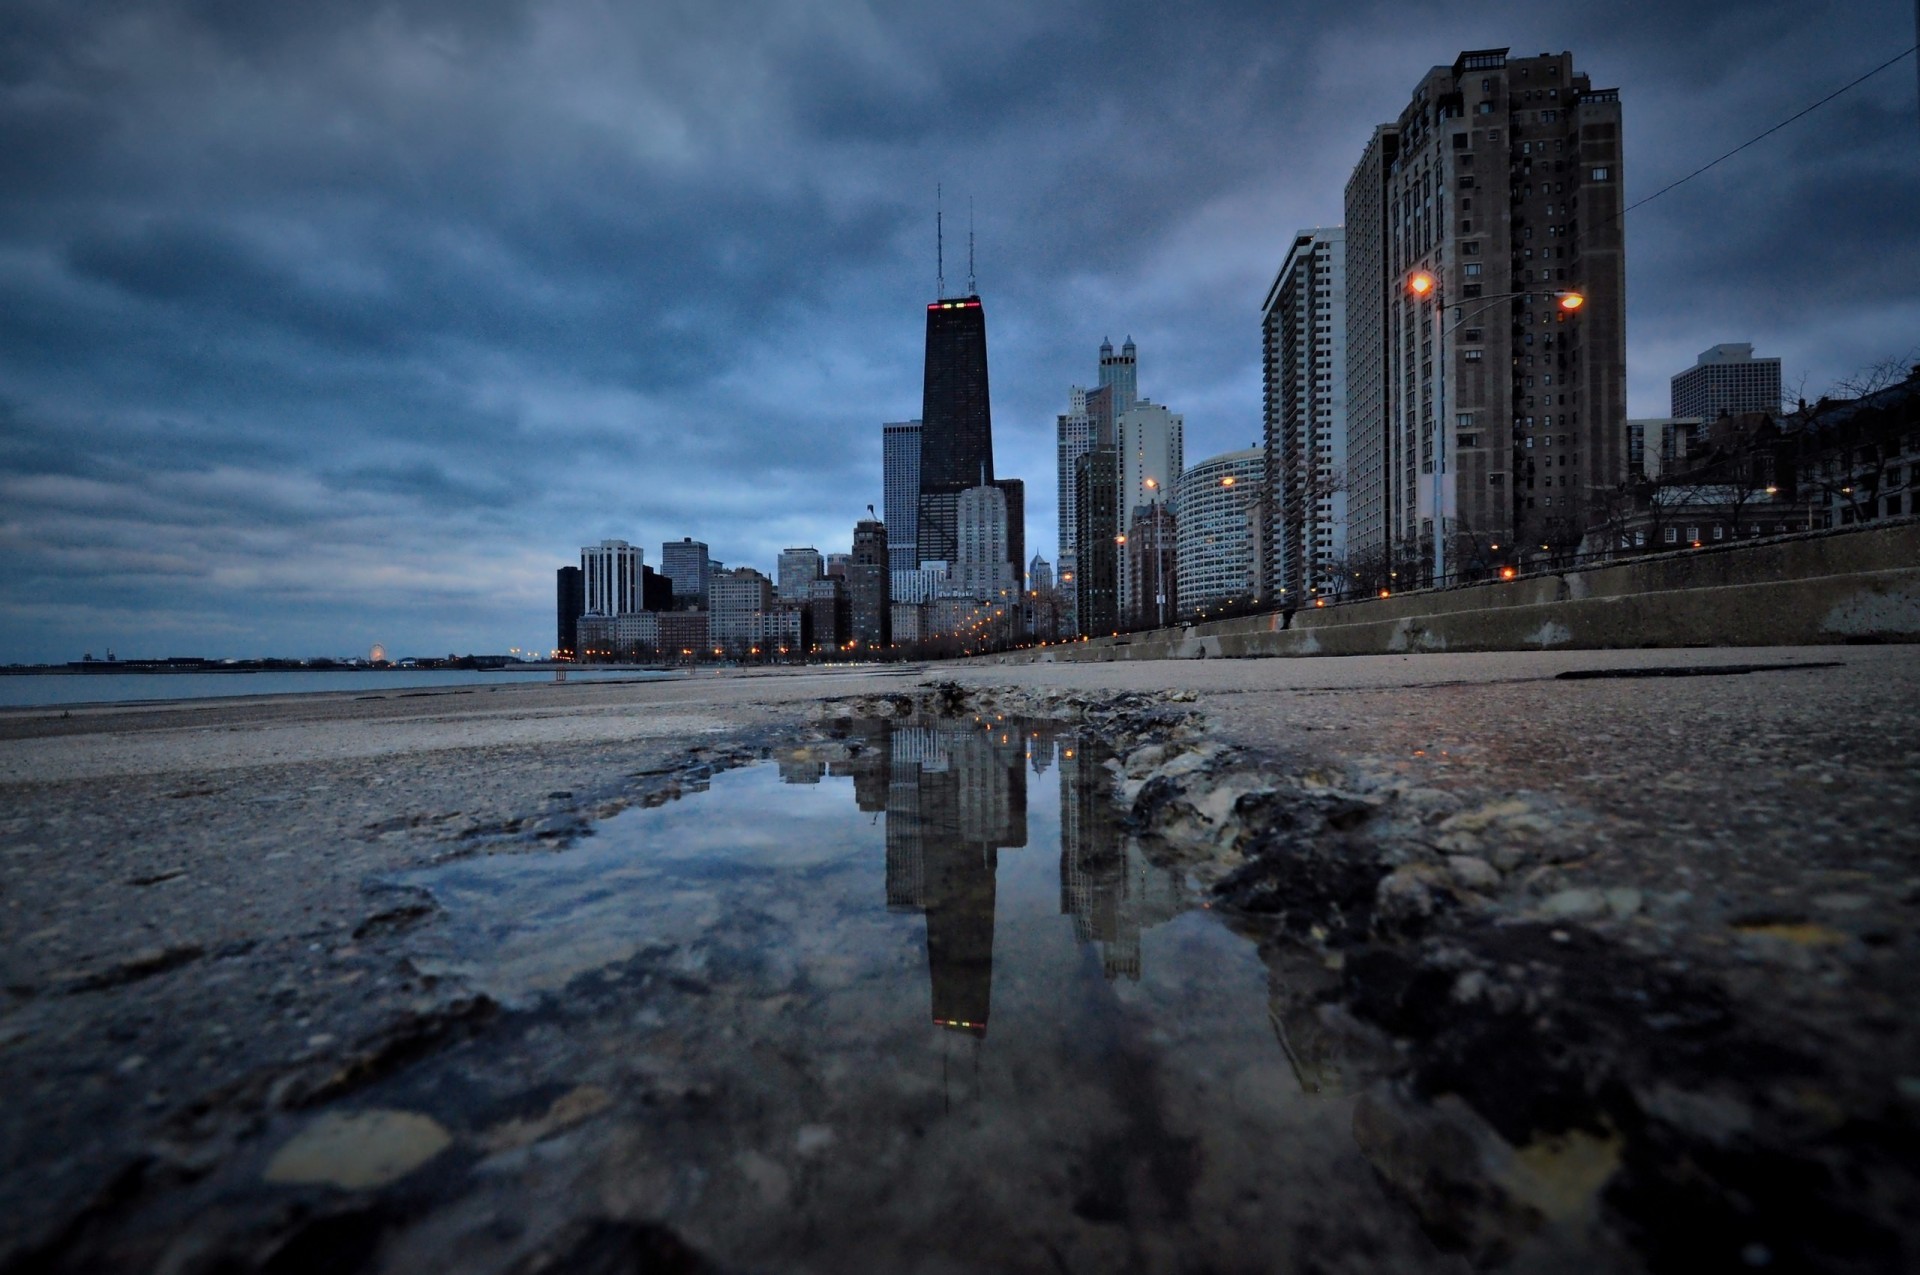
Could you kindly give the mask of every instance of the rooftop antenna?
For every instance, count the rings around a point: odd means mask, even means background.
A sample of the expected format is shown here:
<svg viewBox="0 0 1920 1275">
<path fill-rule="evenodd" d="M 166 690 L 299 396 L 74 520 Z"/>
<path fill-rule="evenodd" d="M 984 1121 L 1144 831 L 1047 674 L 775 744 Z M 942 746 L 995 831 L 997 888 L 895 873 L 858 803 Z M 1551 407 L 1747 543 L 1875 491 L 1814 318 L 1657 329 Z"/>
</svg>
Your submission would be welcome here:
<svg viewBox="0 0 1920 1275">
<path fill-rule="evenodd" d="M 871 519 L 877 520 L 877 514 L 873 505 L 869 503 L 866 507 Z"/>
<path fill-rule="evenodd" d="M 968 272 L 968 295 L 977 295 L 977 286 L 975 281 L 974 264 L 974 232 L 973 199 L 969 196 L 969 249 Z"/>
<path fill-rule="evenodd" d="M 936 245 L 937 267 L 937 290 L 936 299 L 943 299 L 946 295 L 944 281 L 943 219 L 941 185 L 936 183 Z"/>
</svg>

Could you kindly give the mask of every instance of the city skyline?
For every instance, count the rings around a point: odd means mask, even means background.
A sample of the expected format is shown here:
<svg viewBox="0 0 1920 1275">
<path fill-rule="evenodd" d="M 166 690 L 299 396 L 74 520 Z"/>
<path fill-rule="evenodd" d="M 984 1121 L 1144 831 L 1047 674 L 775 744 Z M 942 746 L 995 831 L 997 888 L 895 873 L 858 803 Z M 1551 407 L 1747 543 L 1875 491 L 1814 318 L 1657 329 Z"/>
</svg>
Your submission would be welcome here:
<svg viewBox="0 0 1920 1275">
<path fill-rule="evenodd" d="M 769 568 L 784 544 L 841 549 L 863 508 L 883 496 L 876 425 L 918 412 L 920 319 L 933 276 L 933 186 L 976 198 L 979 290 L 995 310 L 996 468 L 1029 478 L 1028 551 L 1053 556 L 1055 417 L 1098 340 L 1130 332 L 1151 355 L 1154 397 L 1184 414 L 1193 457 L 1240 449 L 1260 435 L 1259 302 L 1294 229 L 1340 222 L 1340 191 L 1374 124 L 1397 113 L 1423 75 L 1467 49 L 1575 50 L 1581 68 L 1622 91 L 1627 203 L 1642 198 L 1913 43 L 1909 7 L 1879 2 L 1811 16 L 1796 6 L 1628 6 L 1605 15 L 1498 4 L 1454 20 L 1364 10 L 1286 23 L 1264 8 L 1182 25 L 1137 15 L 1025 14 L 969 32 L 911 15 L 878 25 L 833 20 L 760 35 L 744 50 L 769 87 L 746 91 L 721 58 L 722 33 L 681 18 L 658 47 L 686 54 L 658 68 L 635 30 L 566 6 L 396 18 L 382 11 L 199 18 L 166 5 L 82 18 L 54 5 L 25 5 L 0 129 L 19 164 L 0 227 L 0 495 L 6 506 L 0 660 L 68 660 L 84 650 L 222 655 L 507 649 L 550 631 L 554 566 L 603 538 L 652 547 L 691 535 L 725 561 Z M 1814 396 L 1869 363 L 1907 357 L 1920 305 L 1896 287 L 1920 262 L 1902 219 L 1915 197 L 1913 78 L 1890 72 L 1628 218 L 1628 417 L 1665 416 L 1670 379 L 1714 343 L 1753 342 Z M 1064 199 L 1118 154 L 1139 177 L 1125 199 Z M 791 157 L 762 176 L 768 139 Z"/>
</svg>

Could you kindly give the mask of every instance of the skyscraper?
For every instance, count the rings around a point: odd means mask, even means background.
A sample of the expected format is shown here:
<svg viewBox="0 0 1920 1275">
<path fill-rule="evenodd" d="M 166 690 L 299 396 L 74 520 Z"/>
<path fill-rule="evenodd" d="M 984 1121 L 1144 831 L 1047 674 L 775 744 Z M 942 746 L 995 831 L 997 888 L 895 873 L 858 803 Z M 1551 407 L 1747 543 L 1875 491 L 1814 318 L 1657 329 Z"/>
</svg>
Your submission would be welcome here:
<svg viewBox="0 0 1920 1275">
<path fill-rule="evenodd" d="M 977 294 L 958 298 L 944 298 L 928 305 L 924 370 L 919 493 L 916 533 L 919 561 L 952 561 L 956 556 L 957 504 L 961 491 L 994 481 L 986 337 L 983 307 Z"/>
<path fill-rule="evenodd" d="M 708 544 L 684 537 L 680 542 L 664 542 L 661 551 L 661 573 L 671 581 L 676 606 L 684 608 L 706 608 L 709 602 L 709 578 L 712 570 Z"/>
<path fill-rule="evenodd" d="M 1358 272 L 1349 276 L 1349 326 L 1360 389 L 1348 409 L 1361 460 L 1350 479 L 1368 484 L 1353 494 L 1370 527 L 1374 502 L 1384 507 L 1386 540 L 1403 581 L 1433 569 L 1436 526 L 1448 576 L 1482 576 L 1516 556 L 1516 546 L 1570 548 L 1583 534 L 1594 499 L 1624 470 L 1624 243 L 1622 233 L 1620 104 L 1616 89 L 1594 89 L 1566 52 L 1512 60 L 1505 49 L 1471 50 L 1426 74 L 1397 123 L 1376 134 L 1348 187 L 1348 229 Z M 1376 335 L 1384 348 L 1383 402 L 1370 394 Z M 1387 429 L 1382 470 L 1372 470 L 1372 430 L 1382 417 Z M 1437 282 L 1427 297 L 1405 285 L 1418 272 Z M 1586 298 L 1577 312 L 1556 303 L 1569 290 Z M 1375 224 L 1384 248 L 1374 266 Z"/>
<path fill-rule="evenodd" d="M 581 569 L 584 587 L 584 614 L 601 617 L 634 614 L 645 610 L 641 581 L 642 550 L 623 540 L 604 540 L 597 545 L 583 547 L 581 551 Z"/>
<path fill-rule="evenodd" d="M 917 516 L 920 481 L 922 421 L 883 423 L 883 517 L 888 529 L 890 568 L 896 570 L 915 570 L 918 566 L 917 537 Z"/>
<path fill-rule="evenodd" d="M 1124 534 L 1141 511 L 1155 505 L 1168 505 L 1184 464 L 1184 418 L 1161 405 L 1140 399 L 1117 419 L 1115 534 Z M 1133 615 L 1140 583 L 1128 567 L 1136 559 L 1124 554 L 1119 557 L 1120 570 L 1117 580 L 1117 606 L 1120 617 Z"/>
<path fill-rule="evenodd" d="M 891 644 L 890 604 L 889 531 L 885 523 L 875 520 L 861 520 L 855 524 L 852 545 L 852 560 L 847 572 L 850 601 L 851 637 L 865 647 L 885 648 Z"/>
<path fill-rule="evenodd" d="M 1008 504 L 1004 490 L 996 483 L 968 489 L 959 495 L 957 507 L 957 553 L 952 565 L 953 588 L 958 594 L 981 600 L 1002 600 L 1002 595 L 1013 593 L 1014 584 L 1008 560 Z"/>
<path fill-rule="evenodd" d="M 1259 501 L 1265 474 L 1265 451 L 1251 448 L 1208 458 L 1183 471 L 1176 490 L 1178 512 L 1177 551 L 1178 602 L 1181 614 L 1193 613 L 1231 601 L 1249 600 L 1254 596 L 1255 561 L 1258 545 L 1247 515 L 1249 507 Z"/>
<path fill-rule="evenodd" d="M 1110 450 L 1093 450 L 1077 458 L 1075 467 L 1078 560 L 1074 583 L 1076 624 L 1081 635 L 1102 635 L 1118 630 L 1117 596 L 1119 515 L 1117 511 L 1118 470 L 1116 454 Z"/>
<path fill-rule="evenodd" d="M 1003 478 L 995 481 L 993 485 L 999 488 L 1005 497 L 1007 513 L 1007 561 L 1015 592 L 1025 591 L 1025 487 L 1023 479 Z"/>
<path fill-rule="evenodd" d="M 1671 417 L 1713 421 L 1724 415 L 1738 415 L 1758 412 L 1777 413 L 1781 406 L 1781 361 L 1777 358 L 1754 359 L 1751 343 L 1724 343 L 1713 346 L 1698 356 L 1695 366 L 1671 377 Z"/>
<path fill-rule="evenodd" d="M 1376 129 L 1345 188 L 1345 220 L 1348 541 L 1350 557 L 1375 562 L 1383 574 L 1389 567 L 1388 505 L 1392 476 L 1388 464 L 1393 428 L 1389 379 L 1390 357 L 1386 319 L 1401 283 L 1390 274 L 1386 185 L 1399 151 L 1398 125 L 1383 125 Z M 1262 575 L 1273 585 L 1270 547 L 1262 552 Z M 1270 510 L 1278 506 L 1271 493 L 1265 502 Z"/>
<path fill-rule="evenodd" d="M 1345 478 L 1348 445 L 1345 250 L 1343 230 L 1337 227 L 1304 230 L 1296 234 L 1262 308 L 1265 462 L 1273 492 L 1264 544 L 1267 578 L 1273 581 L 1282 604 L 1301 605 L 1315 593 L 1327 593 L 1346 581 L 1347 497 Z"/>
<path fill-rule="evenodd" d="M 578 622 L 585 609 L 583 577 L 580 567 L 560 567 L 557 572 L 557 613 L 556 658 L 572 659 L 578 651 Z"/>
<path fill-rule="evenodd" d="M 777 560 L 778 597 L 789 602 L 803 602 L 807 600 L 812 583 L 824 576 L 824 559 L 817 549 L 810 547 L 791 547 L 781 551 Z"/>
<path fill-rule="evenodd" d="M 1087 411 L 1087 390 L 1075 385 L 1070 390 L 1069 410 L 1057 417 L 1056 431 L 1057 485 L 1057 557 L 1061 576 L 1070 576 L 1075 570 L 1077 555 L 1074 472 L 1077 459 L 1093 448 L 1093 422 Z"/>
<path fill-rule="evenodd" d="M 1110 390 L 1112 395 L 1112 412 L 1116 418 L 1132 408 L 1138 399 L 1137 384 L 1137 351 L 1134 343 L 1129 335 L 1117 356 L 1109 341 L 1104 340 L 1100 349 L 1099 386 Z"/>
</svg>

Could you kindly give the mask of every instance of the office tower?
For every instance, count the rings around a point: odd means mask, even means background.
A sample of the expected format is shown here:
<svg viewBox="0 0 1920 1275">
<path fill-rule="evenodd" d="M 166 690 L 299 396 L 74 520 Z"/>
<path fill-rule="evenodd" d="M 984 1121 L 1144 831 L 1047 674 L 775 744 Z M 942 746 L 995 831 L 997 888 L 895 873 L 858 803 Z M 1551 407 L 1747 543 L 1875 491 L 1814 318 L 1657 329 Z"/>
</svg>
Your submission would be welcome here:
<svg viewBox="0 0 1920 1275">
<path fill-rule="evenodd" d="M 855 524 L 852 545 L 852 562 L 847 572 L 850 601 L 851 637 L 865 647 L 885 648 L 892 644 L 888 526 L 878 520 L 861 520 Z"/>
<path fill-rule="evenodd" d="M 1624 468 L 1624 254 L 1621 224 L 1620 106 L 1617 90 L 1594 90 L 1566 52 L 1512 60 L 1504 49 L 1470 51 L 1425 76 L 1398 121 L 1375 135 L 1348 187 L 1350 338 L 1357 385 L 1348 406 L 1358 460 L 1348 481 L 1365 483 L 1352 502 L 1370 521 L 1375 500 L 1384 508 L 1386 548 L 1403 584 L 1430 578 L 1437 558 L 1449 578 L 1484 576 L 1517 557 L 1558 552 L 1579 542 L 1595 500 Z M 1376 336 L 1385 349 L 1380 402 L 1370 392 Z M 1436 280 L 1439 304 L 1406 286 L 1417 272 Z M 1383 465 L 1374 471 L 1371 430 L 1382 419 L 1386 427 Z M 1558 304 L 1569 290 L 1586 298 L 1577 312 Z M 1377 213 L 1365 206 L 1377 188 Z"/>
<path fill-rule="evenodd" d="M 1267 576 L 1282 591 L 1279 600 L 1297 605 L 1317 594 L 1336 592 L 1347 576 L 1347 375 L 1345 247 L 1343 230 L 1337 227 L 1303 230 L 1295 236 L 1264 303 L 1262 325 L 1265 466 L 1272 482 L 1271 525 L 1263 539 Z"/>
<path fill-rule="evenodd" d="M 709 580 L 708 634 L 711 644 L 735 655 L 750 652 L 762 635 L 761 617 L 773 609 L 774 596 L 773 581 L 753 568 L 742 567 L 713 574 Z"/>
<path fill-rule="evenodd" d="M 640 571 L 643 555 L 640 549 L 622 540 L 603 540 L 599 545 L 582 547 L 581 556 L 585 607 L 583 614 L 598 616 L 627 615 L 644 610 Z"/>
<path fill-rule="evenodd" d="M 1120 354 L 1116 356 L 1109 341 L 1103 340 L 1100 350 L 1099 371 L 1099 387 L 1111 390 L 1112 414 L 1116 419 L 1132 408 L 1138 400 L 1137 387 L 1137 356 L 1135 344 L 1129 336 L 1122 347 Z"/>
<path fill-rule="evenodd" d="M 1008 557 L 1009 513 L 1005 490 L 995 483 L 971 488 L 959 494 L 957 509 L 957 554 L 950 572 L 954 593 L 979 600 L 1006 600 L 1015 589 Z"/>
<path fill-rule="evenodd" d="M 853 560 L 851 553 L 845 552 L 834 552 L 826 555 L 825 559 L 824 574 L 845 579 L 849 568 Z"/>
<path fill-rule="evenodd" d="M 1175 506 L 1178 511 L 1176 566 L 1180 615 L 1197 614 L 1230 602 L 1250 602 L 1255 599 L 1256 557 L 1259 551 L 1259 533 L 1249 525 L 1249 509 L 1260 502 L 1264 476 L 1265 450 L 1251 448 L 1211 457 L 1184 471 L 1177 484 Z"/>
<path fill-rule="evenodd" d="M 555 657 L 561 659 L 573 659 L 579 647 L 578 622 L 585 609 L 583 574 L 581 568 L 569 566 L 557 570 L 557 631 Z"/>
<path fill-rule="evenodd" d="M 1093 421 L 1087 410 L 1087 390 L 1075 385 L 1070 390 L 1070 410 L 1057 416 L 1057 559 L 1062 577 L 1072 575 L 1077 556 L 1074 471 L 1078 458 L 1092 449 L 1094 440 Z"/>
<path fill-rule="evenodd" d="M 977 294 L 958 298 L 943 298 L 928 305 L 924 371 L 919 494 L 916 533 L 919 561 L 950 561 L 955 557 L 957 504 L 961 491 L 994 481 L 984 309 Z"/>
<path fill-rule="evenodd" d="M 1397 300 L 1401 281 L 1390 274 L 1386 185 L 1398 155 L 1399 133 L 1395 124 L 1377 127 L 1345 188 L 1346 377 L 1348 546 L 1350 557 L 1377 564 L 1381 573 L 1391 569 L 1388 512 L 1391 475 L 1388 464 L 1392 432 L 1389 386 L 1390 351 L 1387 333 L 1388 310 Z M 1264 543 L 1259 564 L 1270 589 L 1276 587 L 1270 570 L 1271 546 Z M 1276 510 L 1278 502 L 1269 495 L 1266 506 Z"/>
<path fill-rule="evenodd" d="M 1724 343 L 1713 346 L 1699 355 L 1695 366 L 1671 377 L 1671 417 L 1711 421 L 1723 416 L 1762 412 L 1776 415 L 1781 409 L 1781 361 L 1777 358 L 1754 359 L 1751 343 Z"/>
<path fill-rule="evenodd" d="M 1006 560 L 1013 586 L 1016 592 L 1025 590 L 1025 519 L 1024 480 L 1003 478 L 992 484 L 1001 490 L 1005 498 L 1007 514 Z"/>
<path fill-rule="evenodd" d="M 1043 557 L 1036 553 L 1032 559 L 1028 569 L 1028 589 L 1036 591 L 1045 592 L 1054 589 L 1054 573 L 1052 565 Z"/>
<path fill-rule="evenodd" d="M 1116 420 L 1117 460 L 1116 535 L 1130 525 L 1140 510 L 1155 503 L 1168 503 L 1183 466 L 1183 418 L 1161 405 L 1140 398 Z M 1119 616 L 1131 616 L 1136 605 L 1137 585 L 1126 565 L 1132 560 L 1123 554 L 1117 585 L 1117 604 Z"/>
<path fill-rule="evenodd" d="M 708 581 L 714 564 L 710 561 L 708 544 L 686 537 L 678 542 L 664 542 L 661 548 L 661 572 L 671 583 L 675 604 L 683 608 L 705 608 L 708 604 Z"/>
<path fill-rule="evenodd" d="M 821 554 L 813 547 L 796 547 L 782 550 L 777 559 L 778 595 L 783 600 L 794 602 L 806 602 L 812 583 L 824 576 L 824 561 Z"/>
<path fill-rule="evenodd" d="M 1118 603 L 1117 596 L 1119 516 L 1117 510 L 1118 486 L 1117 456 L 1113 451 L 1095 450 L 1077 458 L 1075 470 L 1078 560 L 1075 573 L 1075 615 L 1078 632 L 1083 635 L 1104 635 L 1118 630 Z"/>
<path fill-rule="evenodd" d="M 890 567 L 896 570 L 912 570 L 918 568 L 917 533 L 917 512 L 919 495 L 922 421 L 907 421 L 883 424 L 883 518 L 888 528 Z"/>
</svg>

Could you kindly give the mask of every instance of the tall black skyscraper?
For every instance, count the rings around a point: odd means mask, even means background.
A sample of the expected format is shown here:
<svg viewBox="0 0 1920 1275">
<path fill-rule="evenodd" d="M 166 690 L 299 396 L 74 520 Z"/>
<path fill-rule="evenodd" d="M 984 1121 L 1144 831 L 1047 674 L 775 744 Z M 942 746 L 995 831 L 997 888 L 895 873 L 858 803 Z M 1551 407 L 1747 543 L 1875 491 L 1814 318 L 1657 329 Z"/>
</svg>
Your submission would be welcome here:
<svg viewBox="0 0 1920 1275">
<path fill-rule="evenodd" d="M 578 622 L 585 609 L 585 595 L 583 575 L 580 568 L 569 566 L 557 570 L 557 623 L 556 646 L 558 658 L 572 659 L 577 651 Z"/>
<path fill-rule="evenodd" d="M 994 481 L 984 310 L 978 295 L 936 301 L 928 306 L 924 373 L 917 539 L 919 560 L 957 561 L 957 507 L 960 492 Z"/>
</svg>

